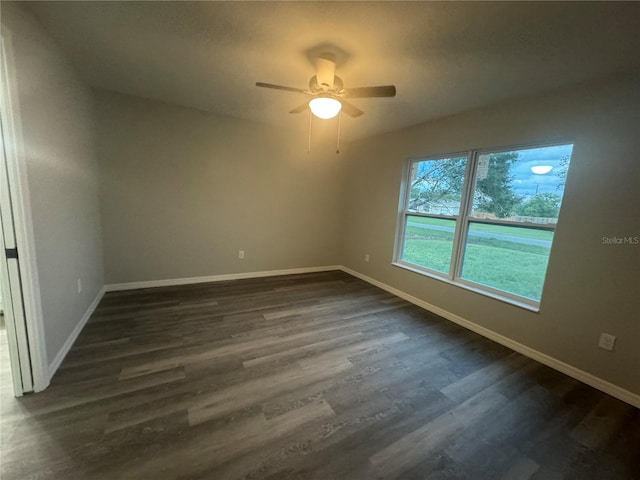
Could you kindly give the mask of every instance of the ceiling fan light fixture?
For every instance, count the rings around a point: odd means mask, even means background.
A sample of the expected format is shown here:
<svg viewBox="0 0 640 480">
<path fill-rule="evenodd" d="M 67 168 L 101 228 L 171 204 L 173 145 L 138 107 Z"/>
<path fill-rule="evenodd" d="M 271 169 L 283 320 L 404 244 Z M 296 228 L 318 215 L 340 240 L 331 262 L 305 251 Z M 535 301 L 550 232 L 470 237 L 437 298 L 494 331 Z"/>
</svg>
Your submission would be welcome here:
<svg viewBox="0 0 640 480">
<path fill-rule="evenodd" d="M 532 166 L 531 169 L 532 173 L 539 175 L 543 175 L 549 173 L 553 168 L 553 166 L 549 165 L 535 165 L 537 166 Z"/>
<path fill-rule="evenodd" d="M 336 116 L 342 108 L 342 105 L 340 101 L 331 97 L 317 97 L 309 100 L 309 107 L 312 113 L 319 118 L 324 119 L 330 119 Z"/>
</svg>

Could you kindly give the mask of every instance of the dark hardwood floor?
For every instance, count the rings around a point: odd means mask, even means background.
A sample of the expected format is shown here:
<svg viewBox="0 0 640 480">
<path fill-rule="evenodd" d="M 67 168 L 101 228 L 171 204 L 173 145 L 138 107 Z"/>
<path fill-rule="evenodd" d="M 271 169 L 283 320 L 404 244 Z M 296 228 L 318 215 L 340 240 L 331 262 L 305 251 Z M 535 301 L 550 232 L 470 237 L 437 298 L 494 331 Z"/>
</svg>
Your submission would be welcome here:
<svg viewBox="0 0 640 480">
<path fill-rule="evenodd" d="M 629 479 L 640 478 L 640 411 L 609 396 L 339 271 L 112 293 L 105 296 L 45 392 L 13 400 L 6 374 L 2 381 L 1 479 L 318 479 Z"/>
</svg>

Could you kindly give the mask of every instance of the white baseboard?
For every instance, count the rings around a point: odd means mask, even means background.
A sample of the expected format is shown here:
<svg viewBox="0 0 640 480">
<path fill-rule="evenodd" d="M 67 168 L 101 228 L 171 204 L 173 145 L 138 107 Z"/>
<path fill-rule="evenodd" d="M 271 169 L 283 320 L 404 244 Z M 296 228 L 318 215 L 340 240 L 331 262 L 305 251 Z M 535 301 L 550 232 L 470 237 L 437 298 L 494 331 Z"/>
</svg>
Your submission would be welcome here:
<svg viewBox="0 0 640 480">
<path fill-rule="evenodd" d="M 105 287 L 102 287 L 88 308 L 55 357 L 47 369 L 47 385 L 49 383 L 64 359 L 73 345 L 73 344 L 91 316 L 105 293 Z"/>
<path fill-rule="evenodd" d="M 299 268 L 279 270 L 263 271 L 241 273 L 227 274 L 209 276 L 193 277 L 159 280 L 113 284 L 105 285 L 106 292 L 140 289 L 203 283 L 254 278 L 298 274 L 322 272 L 326 271 L 341 270 L 341 265 L 328 266 Z"/>
<path fill-rule="evenodd" d="M 342 265 L 341 270 L 360 279 L 387 291 L 416 305 L 453 322 L 498 343 L 567 375 L 640 409 L 640 395 L 636 394 L 552 357 L 479 325 L 420 299 Z"/>
</svg>

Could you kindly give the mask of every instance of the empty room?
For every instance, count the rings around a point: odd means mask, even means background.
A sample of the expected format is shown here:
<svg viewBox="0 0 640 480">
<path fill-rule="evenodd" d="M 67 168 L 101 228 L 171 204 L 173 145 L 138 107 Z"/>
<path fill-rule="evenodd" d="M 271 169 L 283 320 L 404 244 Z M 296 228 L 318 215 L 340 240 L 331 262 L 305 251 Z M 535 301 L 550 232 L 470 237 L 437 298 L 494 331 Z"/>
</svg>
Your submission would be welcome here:
<svg viewBox="0 0 640 480">
<path fill-rule="evenodd" d="M 0 324 L 0 477 L 4 480 L 236 479 L 361 480 L 383 479 L 640 480 L 640 2 L 84 2 L 1 2 L 0 225 L 2 318 Z"/>
</svg>

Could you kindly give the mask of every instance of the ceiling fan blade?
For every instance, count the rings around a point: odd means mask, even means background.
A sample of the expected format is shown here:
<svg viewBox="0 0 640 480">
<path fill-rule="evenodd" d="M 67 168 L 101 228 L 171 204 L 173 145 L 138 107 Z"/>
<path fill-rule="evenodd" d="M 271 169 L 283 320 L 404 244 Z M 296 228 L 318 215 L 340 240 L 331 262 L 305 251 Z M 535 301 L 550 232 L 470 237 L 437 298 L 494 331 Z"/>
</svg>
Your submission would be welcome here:
<svg viewBox="0 0 640 480">
<path fill-rule="evenodd" d="M 276 89 L 279 90 L 290 91 L 300 93 L 305 93 L 306 95 L 307 91 L 306 90 L 278 85 L 265 83 L 261 82 L 256 82 L 256 86 L 266 88 Z"/>
<path fill-rule="evenodd" d="M 352 104 L 348 102 L 347 102 L 343 99 L 339 99 L 342 104 L 342 110 L 343 112 L 351 117 L 356 117 L 361 116 L 364 112 L 356 107 Z"/>
<path fill-rule="evenodd" d="M 347 89 L 345 93 L 347 97 L 352 98 L 363 98 L 386 97 L 396 97 L 396 87 L 392 85 L 388 85 L 386 86 L 364 87 L 351 88 Z"/>
<path fill-rule="evenodd" d="M 305 102 L 289 112 L 289 113 L 294 114 L 301 113 L 308 109 L 308 102 Z"/>
</svg>

